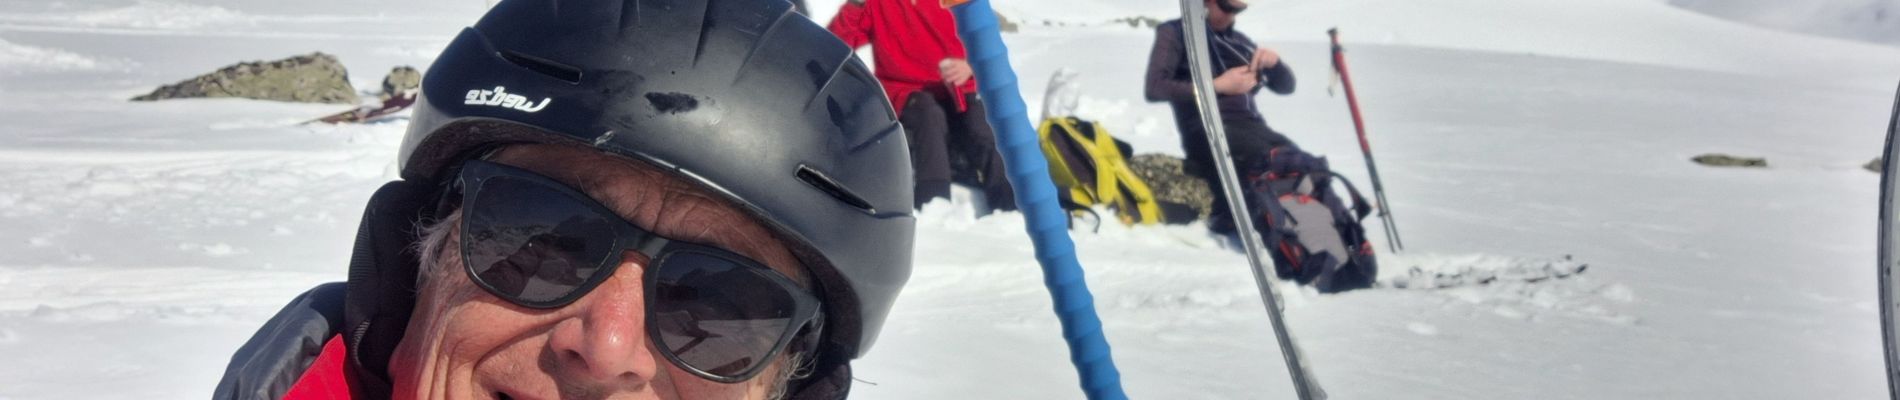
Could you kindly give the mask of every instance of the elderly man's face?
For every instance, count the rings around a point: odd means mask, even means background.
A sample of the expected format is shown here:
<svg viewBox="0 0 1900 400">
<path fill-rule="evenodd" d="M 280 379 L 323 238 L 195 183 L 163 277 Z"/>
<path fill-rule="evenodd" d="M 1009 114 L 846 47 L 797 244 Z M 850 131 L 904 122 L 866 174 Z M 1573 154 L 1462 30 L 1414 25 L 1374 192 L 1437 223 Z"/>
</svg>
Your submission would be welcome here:
<svg viewBox="0 0 1900 400">
<path fill-rule="evenodd" d="M 496 297 L 474 284 L 463 270 L 459 227 L 452 228 L 435 265 L 423 265 L 425 277 L 411 322 L 390 363 L 396 399 L 493 399 L 620 398 L 631 399 L 766 399 L 789 367 L 783 353 L 762 373 L 745 382 L 726 384 L 702 379 L 666 361 L 648 338 L 642 276 L 649 259 L 630 249 L 613 275 L 579 300 L 557 309 L 528 309 Z M 668 238 L 718 247 L 758 261 L 802 283 L 805 279 L 790 251 L 757 222 L 692 185 L 636 162 L 581 148 L 550 145 L 519 145 L 504 149 L 490 161 L 530 170 L 585 192 L 633 224 Z"/>
</svg>

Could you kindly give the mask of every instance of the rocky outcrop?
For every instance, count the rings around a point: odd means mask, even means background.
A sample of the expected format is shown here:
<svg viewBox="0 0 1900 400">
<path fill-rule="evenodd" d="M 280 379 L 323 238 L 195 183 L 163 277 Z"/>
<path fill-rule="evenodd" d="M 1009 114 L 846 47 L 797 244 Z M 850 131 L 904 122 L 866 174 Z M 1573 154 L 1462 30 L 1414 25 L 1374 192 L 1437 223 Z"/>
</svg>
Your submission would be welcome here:
<svg viewBox="0 0 1900 400">
<path fill-rule="evenodd" d="M 357 105 L 359 100 L 343 65 L 333 56 L 319 52 L 270 62 L 245 62 L 174 84 L 161 87 L 149 94 L 133 98 L 132 101 L 150 101 L 170 99 L 231 97 L 292 102 L 343 104 Z"/>
<path fill-rule="evenodd" d="M 1768 163 L 1765 158 L 1753 157 L 1741 157 L 1724 154 L 1714 153 L 1696 156 L 1692 158 L 1692 161 L 1698 164 L 1714 167 L 1732 167 L 1755 168 L 1764 168 L 1768 167 Z"/>
<path fill-rule="evenodd" d="M 1189 205 L 1195 208 L 1199 214 L 1198 218 L 1206 218 L 1210 212 L 1213 199 L 1211 189 L 1206 181 L 1186 174 L 1183 167 L 1184 163 L 1182 158 L 1168 155 L 1151 153 L 1137 155 L 1130 159 L 1128 166 L 1139 177 L 1148 184 L 1158 200 Z"/>
<path fill-rule="evenodd" d="M 392 69 L 382 82 L 382 95 L 384 99 L 417 91 L 421 85 L 422 76 L 420 72 L 411 66 L 399 66 Z"/>
<path fill-rule="evenodd" d="M 1159 25 L 1162 21 L 1156 18 L 1147 16 L 1133 16 L 1129 17 L 1117 18 L 1111 22 L 1126 24 L 1132 28 L 1141 28 L 1152 29 Z"/>
</svg>

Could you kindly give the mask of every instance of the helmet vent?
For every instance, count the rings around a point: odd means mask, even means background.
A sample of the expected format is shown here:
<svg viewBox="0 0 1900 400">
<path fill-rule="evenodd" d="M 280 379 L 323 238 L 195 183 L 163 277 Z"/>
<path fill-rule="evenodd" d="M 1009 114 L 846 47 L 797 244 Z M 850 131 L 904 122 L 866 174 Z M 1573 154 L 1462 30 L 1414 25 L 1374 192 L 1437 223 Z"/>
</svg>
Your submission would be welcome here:
<svg viewBox="0 0 1900 400">
<path fill-rule="evenodd" d="M 503 50 L 499 53 L 504 59 L 516 65 L 530 70 L 537 73 L 573 84 L 579 84 L 583 72 L 578 68 L 552 61 L 507 50 Z"/>
<path fill-rule="evenodd" d="M 876 214 L 876 210 L 870 203 L 822 173 L 808 166 L 801 165 L 797 173 L 797 178 L 806 183 L 851 206 L 859 209 L 869 214 Z"/>
</svg>

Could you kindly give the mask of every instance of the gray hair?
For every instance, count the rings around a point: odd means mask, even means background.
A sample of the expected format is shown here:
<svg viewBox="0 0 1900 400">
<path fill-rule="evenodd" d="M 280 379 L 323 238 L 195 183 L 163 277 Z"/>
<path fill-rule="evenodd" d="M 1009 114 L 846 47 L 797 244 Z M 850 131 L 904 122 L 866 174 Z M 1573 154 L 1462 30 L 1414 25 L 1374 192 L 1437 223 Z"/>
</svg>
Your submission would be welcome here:
<svg viewBox="0 0 1900 400">
<path fill-rule="evenodd" d="M 767 398 L 775 400 L 786 400 L 789 389 L 793 386 L 793 382 L 807 378 L 812 375 L 815 364 L 816 358 L 812 356 L 811 351 L 790 352 L 786 355 L 784 367 L 779 370 L 772 388 L 769 392 Z"/>
<path fill-rule="evenodd" d="M 448 246 L 451 233 L 461 220 L 463 215 L 461 210 L 457 209 L 450 214 L 436 221 L 418 221 L 417 226 L 419 239 L 414 247 L 419 259 L 416 287 L 419 292 L 427 280 L 439 273 L 442 257 Z"/>
</svg>

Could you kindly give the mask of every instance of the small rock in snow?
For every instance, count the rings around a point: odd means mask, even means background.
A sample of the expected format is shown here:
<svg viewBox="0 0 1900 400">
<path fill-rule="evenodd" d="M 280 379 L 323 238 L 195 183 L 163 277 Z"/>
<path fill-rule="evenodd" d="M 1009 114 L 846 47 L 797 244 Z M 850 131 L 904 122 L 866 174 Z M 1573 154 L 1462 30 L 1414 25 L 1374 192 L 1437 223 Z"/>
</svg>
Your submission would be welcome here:
<svg viewBox="0 0 1900 400">
<path fill-rule="evenodd" d="M 1746 157 L 1715 153 L 1694 156 L 1691 160 L 1698 164 L 1715 167 L 1767 168 L 1768 164 L 1767 159 L 1760 157 Z"/>
</svg>

